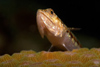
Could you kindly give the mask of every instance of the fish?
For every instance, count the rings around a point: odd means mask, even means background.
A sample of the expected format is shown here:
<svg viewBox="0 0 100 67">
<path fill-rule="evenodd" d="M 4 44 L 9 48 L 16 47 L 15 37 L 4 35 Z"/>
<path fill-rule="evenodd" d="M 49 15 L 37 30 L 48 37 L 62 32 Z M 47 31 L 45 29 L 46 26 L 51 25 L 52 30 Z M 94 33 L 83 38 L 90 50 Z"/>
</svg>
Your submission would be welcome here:
<svg viewBox="0 0 100 67">
<path fill-rule="evenodd" d="M 55 13 L 53 9 L 49 8 L 45 9 L 38 9 L 37 12 L 36 19 L 39 32 L 42 38 L 44 38 L 45 35 L 50 42 L 52 44 L 49 50 L 47 51 L 49 51 L 54 47 L 56 47 L 62 50 L 67 51 L 72 51 L 74 49 L 78 49 L 82 47 L 80 43 L 74 35 L 70 30 L 72 29 L 68 27 L 63 23 L 63 22 Z"/>
</svg>

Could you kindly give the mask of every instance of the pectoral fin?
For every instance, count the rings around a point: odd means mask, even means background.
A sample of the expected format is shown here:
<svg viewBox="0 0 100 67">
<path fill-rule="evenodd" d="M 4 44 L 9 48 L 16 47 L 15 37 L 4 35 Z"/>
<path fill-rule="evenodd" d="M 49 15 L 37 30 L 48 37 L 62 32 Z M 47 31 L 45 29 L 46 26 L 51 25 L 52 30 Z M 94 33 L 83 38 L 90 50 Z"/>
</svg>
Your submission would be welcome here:
<svg viewBox="0 0 100 67">
<path fill-rule="evenodd" d="M 70 51 L 71 50 L 67 47 L 66 46 L 64 43 L 63 46 L 66 50 Z"/>
<path fill-rule="evenodd" d="M 51 50 L 54 46 L 52 44 L 48 51 L 49 53 Z"/>
</svg>

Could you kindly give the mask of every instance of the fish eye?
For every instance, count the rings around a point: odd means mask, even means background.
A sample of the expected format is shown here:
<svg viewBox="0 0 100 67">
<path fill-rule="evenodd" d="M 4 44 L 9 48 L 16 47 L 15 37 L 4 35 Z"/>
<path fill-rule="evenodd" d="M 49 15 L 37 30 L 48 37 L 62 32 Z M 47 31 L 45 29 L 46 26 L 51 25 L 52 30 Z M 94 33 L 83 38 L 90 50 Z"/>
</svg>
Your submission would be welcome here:
<svg viewBox="0 0 100 67">
<path fill-rule="evenodd" d="M 53 14 L 53 11 L 51 11 L 51 14 Z"/>
</svg>

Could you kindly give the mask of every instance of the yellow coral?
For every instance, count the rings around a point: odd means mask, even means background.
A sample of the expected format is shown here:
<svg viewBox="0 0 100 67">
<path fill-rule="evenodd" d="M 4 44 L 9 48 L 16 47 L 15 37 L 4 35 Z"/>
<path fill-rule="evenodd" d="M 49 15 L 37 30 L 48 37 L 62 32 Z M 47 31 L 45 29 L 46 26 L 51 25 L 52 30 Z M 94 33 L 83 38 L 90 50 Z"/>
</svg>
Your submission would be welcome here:
<svg viewBox="0 0 100 67">
<path fill-rule="evenodd" d="M 18 53 L 14 53 L 12 56 L 13 58 L 17 60 L 21 60 L 21 58 L 26 54 Z"/>
<path fill-rule="evenodd" d="M 89 61 L 85 64 L 85 66 L 83 67 L 87 67 L 96 66 L 100 67 L 100 59 L 93 59 Z"/>
<path fill-rule="evenodd" d="M 48 64 L 46 65 L 51 64 L 62 63 L 59 59 L 58 59 L 47 59 L 49 60 L 44 60 L 43 63 Z"/>
<path fill-rule="evenodd" d="M 73 49 L 72 52 L 82 53 L 83 52 L 89 51 L 89 49 L 87 48 L 83 48 L 79 49 Z"/>
<path fill-rule="evenodd" d="M 67 62 L 66 62 L 65 66 L 68 67 L 83 67 L 83 64 L 79 61 L 69 61 Z"/>
<path fill-rule="evenodd" d="M 47 67 L 46 64 L 45 64 L 41 62 L 37 62 L 32 64 L 28 67 Z"/>
<path fill-rule="evenodd" d="M 79 49 L 75 49 L 72 51 L 63 51 L 65 52 L 59 51 L 52 52 L 42 51 L 37 53 L 37 52 L 31 50 L 27 51 L 24 51 L 26 50 L 19 52 L 21 53 L 15 53 L 12 55 L 11 56 L 7 54 L 0 56 L 0 67 L 9 67 L 7 66 L 12 67 L 83 67 L 81 66 L 87 67 L 100 66 L 100 48 L 93 48 L 89 50 L 88 48 L 81 48 Z"/>
<path fill-rule="evenodd" d="M 100 59 L 100 48 L 93 48 L 91 49 L 90 50 L 90 51 L 98 55 Z"/>
<path fill-rule="evenodd" d="M 23 50 L 19 53 L 28 54 L 35 54 L 37 52 L 30 50 L 26 51 L 28 50 Z"/>
<path fill-rule="evenodd" d="M 54 63 L 46 65 L 46 67 L 65 67 L 64 64 L 58 63 Z"/>
<path fill-rule="evenodd" d="M 44 60 L 43 63 L 46 64 L 46 67 L 63 67 L 64 66 L 62 62 L 58 59 L 47 59 L 49 60 Z"/>
<path fill-rule="evenodd" d="M 37 60 L 41 62 L 45 60 L 51 59 L 55 59 L 56 57 L 56 53 L 54 52 L 49 52 L 43 51 L 38 53 L 37 54 Z M 54 57 L 54 55 L 55 55 L 55 56 Z"/>
<path fill-rule="evenodd" d="M 78 60 L 79 56 L 80 55 L 74 52 L 72 52 L 66 51 L 68 52 L 63 52 L 60 54 L 61 55 L 56 58 L 60 60 L 64 63 L 68 61 L 77 60 Z"/>
<path fill-rule="evenodd" d="M 10 59 L 10 60 L 5 61 L 1 63 L 0 62 L 0 67 L 16 67 L 16 66 L 18 62 L 18 61 L 14 59 Z"/>
<path fill-rule="evenodd" d="M 84 53 L 79 57 L 79 61 L 82 61 L 80 62 L 85 63 L 92 59 L 97 59 L 99 57 L 97 55 L 89 51 L 88 51 Z"/>
<path fill-rule="evenodd" d="M 18 67 L 28 67 L 32 64 L 34 63 L 31 61 L 21 61 L 15 66 Z"/>
<path fill-rule="evenodd" d="M 13 59 L 10 55 L 6 54 L 2 56 L 0 56 L 0 63 L 5 61 Z"/>
<path fill-rule="evenodd" d="M 21 60 L 25 61 L 23 60 L 27 61 L 30 61 L 37 62 L 36 55 L 34 54 L 27 54 L 26 56 L 25 54 Z"/>
</svg>

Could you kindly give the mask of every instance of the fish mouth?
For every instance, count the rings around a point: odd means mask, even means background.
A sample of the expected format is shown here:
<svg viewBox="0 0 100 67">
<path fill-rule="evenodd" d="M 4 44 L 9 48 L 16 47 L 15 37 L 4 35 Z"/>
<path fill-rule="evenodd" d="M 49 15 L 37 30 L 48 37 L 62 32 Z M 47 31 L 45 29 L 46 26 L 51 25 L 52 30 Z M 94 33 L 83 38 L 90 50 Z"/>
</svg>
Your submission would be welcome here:
<svg viewBox="0 0 100 67">
<path fill-rule="evenodd" d="M 45 10 L 42 10 L 40 9 L 36 12 L 40 14 L 42 16 L 40 16 L 43 21 L 43 23 L 44 23 L 47 30 L 55 36 L 62 37 L 62 35 L 65 33 L 62 33 L 66 31 L 62 30 L 64 29 L 59 27 L 59 23 L 54 22 L 53 20 L 49 15 L 49 13 L 46 13 Z M 43 18 L 43 16 L 44 16 L 44 17 Z"/>
<path fill-rule="evenodd" d="M 51 19 L 47 16 L 44 10 L 39 9 L 38 12 L 43 15 L 54 25 L 55 25 Z"/>
<path fill-rule="evenodd" d="M 55 34 L 59 31 L 57 30 L 57 26 L 54 22 L 53 24 L 53 20 L 46 14 L 49 14 L 44 12 L 46 11 L 44 11 L 40 9 L 39 11 L 38 9 L 38 13 L 41 14 L 41 19 L 43 20 L 43 24 L 44 23 L 47 30 L 48 32 L 49 30 L 49 33 L 53 34 L 55 37 Z M 42 17 L 43 16 L 45 17 Z"/>
</svg>

